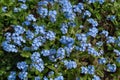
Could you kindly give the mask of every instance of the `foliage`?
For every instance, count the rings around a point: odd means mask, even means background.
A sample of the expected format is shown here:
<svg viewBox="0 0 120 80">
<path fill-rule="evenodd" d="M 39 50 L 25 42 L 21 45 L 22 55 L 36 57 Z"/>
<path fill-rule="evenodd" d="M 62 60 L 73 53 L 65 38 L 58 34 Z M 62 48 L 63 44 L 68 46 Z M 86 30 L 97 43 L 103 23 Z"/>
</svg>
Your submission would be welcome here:
<svg viewBox="0 0 120 80">
<path fill-rule="evenodd" d="M 119 50 L 120 44 L 120 6 L 120 2 L 116 0 L 83 0 L 82 2 L 71 0 L 0 0 L 0 64 L 0 80 L 7 80 L 5 79 L 12 80 L 40 80 L 80 80 L 120 80 L 120 49 Z"/>
</svg>

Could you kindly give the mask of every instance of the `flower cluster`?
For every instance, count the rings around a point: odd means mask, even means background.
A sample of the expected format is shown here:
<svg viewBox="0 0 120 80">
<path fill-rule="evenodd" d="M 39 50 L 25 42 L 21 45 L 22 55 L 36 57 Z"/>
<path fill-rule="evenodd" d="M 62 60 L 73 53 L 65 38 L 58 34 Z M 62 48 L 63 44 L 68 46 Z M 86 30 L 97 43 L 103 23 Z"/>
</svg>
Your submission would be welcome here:
<svg viewBox="0 0 120 80">
<path fill-rule="evenodd" d="M 9 77 L 8 75 L 8 80 L 15 80 L 16 78 L 16 72 L 12 71 L 11 70 Z"/>
<path fill-rule="evenodd" d="M 74 61 L 70 61 L 72 60 L 68 61 L 66 60 L 65 59 L 64 64 L 68 70 L 69 69 L 76 68 L 77 66 L 76 62 Z"/>
<path fill-rule="evenodd" d="M 87 67 L 82 66 L 81 69 L 81 73 L 86 74 L 94 74 L 95 73 L 95 69 L 93 65 L 90 65 Z"/>
<path fill-rule="evenodd" d="M 31 65 L 39 71 L 42 72 L 44 69 L 44 63 L 42 59 L 40 58 L 40 54 L 38 52 L 34 52 L 31 56 L 32 64 Z"/>
</svg>

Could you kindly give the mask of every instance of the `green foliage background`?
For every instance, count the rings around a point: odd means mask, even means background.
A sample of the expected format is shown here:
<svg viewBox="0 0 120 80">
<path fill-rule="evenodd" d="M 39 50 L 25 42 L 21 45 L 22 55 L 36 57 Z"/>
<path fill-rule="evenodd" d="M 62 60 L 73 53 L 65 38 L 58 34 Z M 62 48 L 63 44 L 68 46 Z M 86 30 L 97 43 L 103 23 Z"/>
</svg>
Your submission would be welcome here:
<svg viewBox="0 0 120 80">
<path fill-rule="evenodd" d="M 105 47 L 103 47 L 104 50 L 106 55 L 104 56 L 107 58 L 109 58 L 112 63 L 116 63 L 117 67 L 117 71 L 114 73 L 106 72 L 104 68 L 105 68 L 105 65 L 99 65 L 96 60 L 99 58 L 97 57 L 91 56 L 86 53 L 82 53 L 75 51 L 74 50 L 72 56 L 71 54 L 71 59 L 73 59 L 77 62 L 78 66 L 75 70 L 64 70 L 66 69 L 62 68 L 63 64 L 59 63 L 57 63 L 61 66 L 57 69 L 54 68 L 53 65 L 50 65 L 46 64 L 47 69 L 42 73 L 45 74 L 50 70 L 52 70 L 56 72 L 60 71 L 66 76 L 66 80 L 73 80 L 73 76 L 80 76 L 81 80 L 91 80 L 91 75 L 84 75 L 80 74 L 80 68 L 82 65 L 91 64 L 95 65 L 96 70 L 96 74 L 102 77 L 104 76 L 105 77 L 101 80 L 120 80 L 120 63 L 115 62 L 115 56 L 111 51 L 115 48 L 119 49 L 120 48 L 115 45 L 110 45 L 104 44 Z M 105 29 L 109 31 L 111 36 L 120 36 L 120 2 L 119 0 L 111 4 L 109 0 L 105 0 L 107 1 L 102 5 L 101 5 L 98 3 L 90 4 L 84 3 L 85 9 L 90 11 L 92 14 L 92 18 L 96 19 L 100 25 L 99 30 Z M 22 10 L 22 11 L 18 13 L 14 13 L 13 10 L 13 8 L 20 5 L 20 3 L 16 2 L 18 1 L 12 2 L 14 0 L 0 0 L 0 46 L 3 40 L 4 42 L 4 36 L 3 36 L 5 32 L 12 31 L 10 24 L 11 25 L 20 24 L 24 21 L 26 16 L 30 13 L 32 13 L 37 16 L 37 13 L 33 13 L 35 12 L 37 7 L 36 5 L 39 0 L 28 0 L 30 1 L 26 3 L 29 8 L 27 11 Z M 10 71 L 13 70 L 18 71 L 18 69 L 16 67 L 16 63 L 20 61 L 25 60 L 28 62 L 26 63 L 30 63 L 29 59 L 31 54 L 30 52 L 23 52 L 22 50 L 20 54 L 8 53 L 3 50 L 1 46 L 0 47 L 0 80 L 6 80 L 7 76 L 8 76 Z M 50 23 L 47 23 L 47 19 L 45 20 L 41 20 L 41 18 L 38 19 L 37 24 L 44 24 L 48 26 L 47 28 L 54 31 L 58 34 L 62 34 L 57 30 L 57 26 L 60 25 L 61 22 L 66 21 L 67 23 L 67 20 L 64 20 L 64 17 L 60 17 L 63 15 L 58 15 L 57 18 L 59 18 L 58 22 L 54 24 Z M 75 19 L 77 24 L 75 25 L 80 26 L 78 25 L 82 24 L 85 26 L 89 25 L 86 20 L 82 19 L 81 16 L 79 16 Z M 112 21 L 107 21 L 106 18 L 107 15 L 115 15 L 116 17 L 116 19 Z M 74 36 L 75 32 L 78 30 L 78 26 L 77 28 L 70 29 L 69 33 L 66 34 L 70 35 L 74 35 L 72 37 L 76 37 Z M 3 6 L 7 6 L 8 8 L 7 12 L 5 13 L 2 12 L 2 8 Z M 45 49 L 50 48 L 51 45 L 54 45 L 54 41 L 49 44 L 44 46 Z M 29 78 L 32 78 L 34 75 L 32 71 L 32 69 L 29 73 Z M 92 39 L 92 42 L 93 44 L 98 40 L 100 36 L 98 36 L 98 38 Z M 78 3 L 78 1 L 71 0 L 72 4 L 74 4 Z M 88 27 L 86 27 L 85 30 L 86 33 L 88 31 Z M 59 35 L 57 36 L 58 40 L 60 39 Z M 40 73 L 36 71 L 35 75 Z M 54 8 L 58 8 L 57 4 Z M 59 42 L 58 45 L 55 44 L 56 47 L 59 46 Z M 89 38 L 90 39 L 91 41 L 91 38 Z M 78 53 L 80 54 L 77 54 Z"/>
</svg>

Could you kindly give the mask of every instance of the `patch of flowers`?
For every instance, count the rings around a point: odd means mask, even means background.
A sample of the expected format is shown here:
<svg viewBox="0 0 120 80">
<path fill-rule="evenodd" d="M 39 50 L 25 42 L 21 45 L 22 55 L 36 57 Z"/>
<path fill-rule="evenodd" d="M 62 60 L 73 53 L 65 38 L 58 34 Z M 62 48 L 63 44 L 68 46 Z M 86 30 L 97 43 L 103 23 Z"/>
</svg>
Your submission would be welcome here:
<svg viewBox="0 0 120 80">
<path fill-rule="evenodd" d="M 8 62 L 13 58 L 16 62 L 6 64 L 8 67 L 6 71 L 4 68 L 1 68 L 0 73 L 1 80 L 7 79 L 10 80 L 40 80 L 107 80 L 105 79 L 120 80 L 120 48 L 119 50 L 120 44 L 120 25 L 119 21 L 120 19 L 120 15 L 119 11 L 120 9 L 119 2 L 114 0 L 83 0 L 82 2 L 69 0 L 16 0 L 18 1 L 12 0 L 8 0 L 11 4 L 7 3 L 7 1 L 1 0 L 2 4 L 5 4 L 1 7 L 1 12 L 2 18 L 6 21 L 0 22 L 0 26 L 4 26 L 5 31 L 3 31 L 1 46 L 1 51 L 3 52 L 3 56 L 10 55 L 10 57 L 8 56 Z M 4 62 L 1 57 L 1 64 L 5 63 Z M 11 29 L 6 30 L 7 27 Z M 6 3 L 9 4 L 10 5 L 6 5 Z M 1 75 L 5 75 L 4 77 Z"/>
</svg>

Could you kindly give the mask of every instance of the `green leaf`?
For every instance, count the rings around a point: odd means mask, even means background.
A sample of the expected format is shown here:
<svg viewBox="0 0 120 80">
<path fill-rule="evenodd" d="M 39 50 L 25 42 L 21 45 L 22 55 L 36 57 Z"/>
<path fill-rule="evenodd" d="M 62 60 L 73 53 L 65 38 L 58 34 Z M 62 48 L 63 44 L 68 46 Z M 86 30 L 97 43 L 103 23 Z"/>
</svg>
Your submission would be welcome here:
<svg viewBox="0 0 120 80">
<path fill-rule="evenodd" d="M 103 72 L 99 70 L 98 72 L 97 70 L 97 75 L 100 75 L 98 76 L 104 77 L 104 73 Z"/>
<path fill-rule="evenodd" d="M 96 16 L 98 20 L 101 20 L 101 16 L 98 12 L 96 15 Z"/>
<path fill-rule="evenodd" d="M 31 54 L 30 52 L 23 51 L 25 52 L 22 52 L 20 55 L 23 57 L 28 58 L 32 55 Z"/>
</svg>

